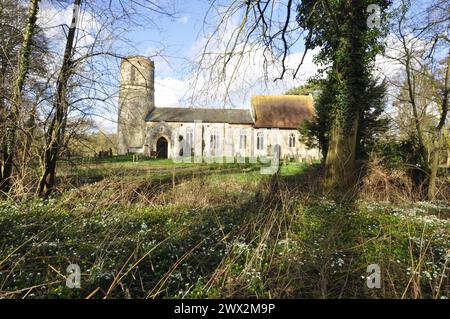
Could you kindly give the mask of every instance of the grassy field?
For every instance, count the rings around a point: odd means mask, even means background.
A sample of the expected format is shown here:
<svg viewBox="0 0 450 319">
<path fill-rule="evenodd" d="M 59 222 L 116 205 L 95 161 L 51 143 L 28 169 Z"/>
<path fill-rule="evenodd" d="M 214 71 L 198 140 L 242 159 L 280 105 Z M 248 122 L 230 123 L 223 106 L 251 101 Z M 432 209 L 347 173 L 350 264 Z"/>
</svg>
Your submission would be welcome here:
<svg viewBox="0 0 450 319">
<path fill-rule="evenodd" d="M 126 157 L 97 161 L 83 161 L 60 164 L 60 193 L 46 201 L 30 197 L 0 200 L 0 298 L 196 298 L 228 297 L 261 298 L 449 298 L 450 206 L 448 202 L 395 203 L 366 201 L 360 196 L 340 203 L 323 193 L 320 186 L 321 172 L 320 166 L 292 163 L 282 166 L 279 176 L 260 175 L 260 164 L 177 164 L 164 160 L 146 160 L 135 163 Z M 78 264 L 81 269 L 81 289 L 66 288 L 66 269 L 69 264 Z M 366 284 L 367 268 L 371 264 L 379 264 L 381 271 L 381 288 L 369 289 Z"/>
</svg>

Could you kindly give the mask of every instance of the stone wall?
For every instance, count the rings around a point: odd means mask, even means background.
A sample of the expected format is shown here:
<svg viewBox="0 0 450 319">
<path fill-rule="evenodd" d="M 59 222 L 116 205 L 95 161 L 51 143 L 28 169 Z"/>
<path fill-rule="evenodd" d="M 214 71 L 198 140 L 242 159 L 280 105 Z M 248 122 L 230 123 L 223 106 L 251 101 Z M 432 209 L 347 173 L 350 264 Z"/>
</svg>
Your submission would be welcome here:
<svg viewBox="0 0 450 319">
<path fill-rule="evenodd" d="M 145 155 L 150 155 L 152 151 L 156 153 L 157 141 L 160 137 L 164 137 L 168 142 L 169 158 L 174 158 L 180 156 L 180 154 L 186 155 L 187 150 L 186 143 L 188 139 L 188 134 L 192 135 L 193 140 L 190 148 L 193 152 L 193 156 L 206 156 L 251 157 L 270 156 L 275 144 L 281 145 L 281 157 L 295 159 L 303 158 L 320 159 L 320 153 L 318 149 L 309 149 L 299 141 L 300 134 L 297 130 L 263 129 L 256 129 L 249 125 L 240 125 L 224 123 L 204 123 L 200 122 L 194 123 L 170 122 L 171 123 L 159 122 L 151 122 L 147 124 L 146 136 L 143 151 Z M 257 149 L 257 142 L 258 132 L 263 135 L 264 148 L 260 150 Z M 219 136 L 216 143 L 217 148 L 212 149 L 211 136 L 213 135 Z M 289 145 L 289 138 L 291 134 L 295 137 L 295 146 Z M 246 135 L 245 142 L 241 144 L 241 135 Z"/>
</svg>

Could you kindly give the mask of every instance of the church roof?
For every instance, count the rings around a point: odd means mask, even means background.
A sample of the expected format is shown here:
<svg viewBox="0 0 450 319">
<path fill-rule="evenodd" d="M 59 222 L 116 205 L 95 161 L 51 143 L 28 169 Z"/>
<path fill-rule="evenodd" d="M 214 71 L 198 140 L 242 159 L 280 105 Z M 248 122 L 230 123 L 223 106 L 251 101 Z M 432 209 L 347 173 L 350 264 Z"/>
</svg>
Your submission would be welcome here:
<svg viewBox="0 0 450 319">
<path fill-rule="evenodd" d="M 146 122 L 188 122 L 201 121 L 207 123 L 218 123 L 241 124 L 252 124 L 254 123 L 249 109 L 232 109 L 210 108 L 198 108 L 176 107 L 157 107 L 150 111 L 146 118 Z"/>
<path fill-rule="evenodd" d="M 314 114 L 313 100 L 311 96 L 291 95 L 278 96 L 262 95 L 252 96 L 252 105 L 255 117 L 255 128 L 274 128 L 297 129 L 305 119 L 311 119 Z"/>
</svg>

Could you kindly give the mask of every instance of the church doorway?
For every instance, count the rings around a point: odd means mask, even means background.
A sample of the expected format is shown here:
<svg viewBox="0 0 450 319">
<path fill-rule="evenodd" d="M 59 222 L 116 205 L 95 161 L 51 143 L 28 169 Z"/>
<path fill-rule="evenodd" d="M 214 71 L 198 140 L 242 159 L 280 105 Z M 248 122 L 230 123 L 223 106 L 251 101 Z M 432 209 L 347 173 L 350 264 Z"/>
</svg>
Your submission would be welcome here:
<svg viewBox="0 0 450 319">
<path fill-rule="evenodd" d="M 161 158 L 166 159 L 168 158 L 168 142 L 166 138 L 162 137 L 160 137 L 157 141 L 156 149 L 157 153 L 157 158 Z"/>
</svg>

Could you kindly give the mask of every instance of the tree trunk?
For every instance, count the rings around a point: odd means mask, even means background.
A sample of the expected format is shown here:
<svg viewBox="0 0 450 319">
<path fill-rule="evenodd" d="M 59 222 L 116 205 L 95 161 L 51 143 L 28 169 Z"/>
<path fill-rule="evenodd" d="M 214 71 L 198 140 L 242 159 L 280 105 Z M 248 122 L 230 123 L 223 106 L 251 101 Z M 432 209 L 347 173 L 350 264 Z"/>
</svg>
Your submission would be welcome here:
<svg viewBox="0 0 450 319">
<path fill-rule="evenodd" d="M 43 168 L 43 172 L 38 185 L 38 194 L 43 197 L 48 197 L 53 190 L 55 184 L 57 160 L 61 145 L 63 140 L 68 109 L 67 96 L 67 91 L 69 79 L 73 72 L 72 56 L 76 31 L 76 27 L 79 10 L 81 4 L 81 0 L 74 0 L 74 6 L 72 22 L 69 30 L 62 65 L 57 84 L 57 93 L 54 107 L 55 113 L 50 126 L 46 133 L 46 141 L 47 145 L 44 155 Z"/>
<path fill-rule="evenodd" d="M 348 7 L 349 11 L 347 16 L 339 27 L 340 33 L 333 57 L 333 65 L 329 75 L 334 85 L 334 99 L 331 114 L 331 125 L 327 157 L 325 164 L 325 176 L 324 185 L 327 190 L 332 191 L 339 195 L 345 195 L 353 188 L 356 178 L 356 150 L 358 131 L 362 111 L 366 102 L 364 97 L 370 78 L 370 61 L 368 52 L 369 48 L 366 39 L 369 32 L 366 19 L 364 15 L 366 8 L 363 2 L 356 0 L 351 0 Z"/>
<path fill-rule="evenodd" d="M 330 190 L 344 191 L 355 182 L 355 159 L 356 141 L 358 126 L 358 117 L 355 117 L 352 123 L 350 131 L 348 133 L 344 128 L 344 123 L 335 123 L 331 131 L 327 156 L 325 166 L 326 170 L 325 181 L 325 187 Z"/>
<path fill-rule="evenodd" d="M 25 81 L 29 68 L 31 57 L 31 45 L 32 39 L 35 29 L 39 7 L 39 0 L 31 0 L 28 15 L 27 21 L 23 35 L 23 40 L 21 49 L 19 55 L 19 62 L 16 79 L 13 88 L 13 94 L 11 102 L 11 109 L 7 117 L 6 130 L 5 135 L 3 161 L 0 173 L 0 190 L 7 193 L 11 187 L 11 178 L 13 170 L 13 161 L 15 153 L 16 137 L 20 119 L 20 111 L 22 100 L 22 93 Z"/>
<path fill-rule="evenodd" d="M 23 146 L 21 166 L 21 175 L 22 177 L 26 175 L 29 164 L 32 161 L 33 157 L 31 150 L 32 143 L 34 139 L 35 135 L 36 125 L 36 119 L 37 107 L 38 101 L 36 101 L 32 107 L 29 118 L 24 124 L 24 138 L 25 140 Z"/>
<path fill-rule="evenodd" d="M 427 150 L 424 143 L 423 132 L 422 133 L 421 121 L 416 102 L 416 95 L 414 81 L 414 75 L 410 72 L 412 71 L 411 62 L 411 53 L 407 47 L 405 43 L 406 39 L 403 39 L 403 44 L 405 52 L 406 57 L 405 62 L 405 66 L 407 85 L 408 89 L 409 101 L 412 107 L 413 114 L 413 118 L 419 145 L 419 149 L 418 149 L 420 156 L 422 169 L 428 172 L 430 168 L 428 158 Z"/>
<path fill-rule="evenodd" d="M 439 153 L 438 148 L 434 148 L 434 149 L 431 154 L 431 158 L 430 163 L 431 169 L 428 187 L 428 200 L 434 200 L 436 196 L 436 187 L 437 175 L 439 163 Z"/>
<path fill-rule="evenodd" d="M 447 150 L 447 165 L 446 165 L 449 169 L 450 167 L 450 150 Z"/>
<path fill-rule="evenodd" d="M 7 98 L 6 93 L 4 81 L 4 76 L 0 71 L 0 80 L 1 84 L 0 91 L 0 162 L 0 186 L 2 183 L 2 174 L 3 168 L 2 170 L 3 164 L 4 154 L 6 154 L 6 140 L 5 136 L 6 130 L 6 125 L 5 125 L 7 117 L 6 116 L 6 109 L 5 102 Z M 6 69 L 3 67 L 1 71 L 3 72 Z"/>
</svg>

